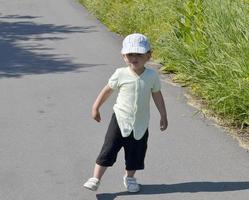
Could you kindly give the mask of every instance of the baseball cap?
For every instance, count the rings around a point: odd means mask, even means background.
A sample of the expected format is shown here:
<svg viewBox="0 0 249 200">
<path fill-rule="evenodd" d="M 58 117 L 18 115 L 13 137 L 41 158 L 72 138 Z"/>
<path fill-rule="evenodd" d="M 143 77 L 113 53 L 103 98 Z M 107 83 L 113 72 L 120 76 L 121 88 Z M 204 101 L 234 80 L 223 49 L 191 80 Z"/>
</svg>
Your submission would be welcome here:
<svg viewBox="0 0 249 200">
<path fill-rule="evenodd" d="M 126 36 L 125 39 L 123 41 L 123 46 L 121 52 L 122 54 L 135 53 L 143 54 L 147 53 L 150 49 L 150 44 L 148 38 L 142 34 L 136 33 Z"/>
</svg>

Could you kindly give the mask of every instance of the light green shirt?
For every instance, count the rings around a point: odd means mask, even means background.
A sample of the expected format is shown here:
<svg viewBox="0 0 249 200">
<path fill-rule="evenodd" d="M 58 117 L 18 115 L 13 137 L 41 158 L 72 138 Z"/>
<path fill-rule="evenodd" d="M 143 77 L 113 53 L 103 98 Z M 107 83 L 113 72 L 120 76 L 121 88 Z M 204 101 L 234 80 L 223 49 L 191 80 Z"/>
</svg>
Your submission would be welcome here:
<svg viewBox="0 0 249 200">
<path fill-rule="evenodd" d="M 117 98 L 116 103 L 113 108 L 123 137 L 128 137 L 133 130 L 134 138 L 137 140 L 141 139 L 149 125 L 150 111 L 150 104 L 151 92 L 158 92 L 161 88 L 160 81 L 159 77 L 155 71 L 146 67 L 144 71 L 141 75 L 138 75 L 134 72 L 128 67 L 118 68 L 115 72 L 110 78 L 108 82 L 109 87 L 114 90 L 118 90 L 118 94 Z"/>
</svg>

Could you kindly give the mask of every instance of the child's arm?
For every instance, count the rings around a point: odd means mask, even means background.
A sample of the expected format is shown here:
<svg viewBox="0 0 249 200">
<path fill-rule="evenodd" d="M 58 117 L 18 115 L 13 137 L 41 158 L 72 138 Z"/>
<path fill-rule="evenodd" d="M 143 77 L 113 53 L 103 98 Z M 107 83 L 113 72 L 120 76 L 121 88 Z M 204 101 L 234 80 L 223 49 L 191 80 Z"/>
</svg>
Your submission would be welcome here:
<svg viewBox="0 0 249 200">
<path fill-rule="evenodd" d="M 168 125 L 167 115 L 164 101 L 161 91 L 157 91 L 159 92 L 152 92 L 152 96 L 156 106 L 161 116 L 160 125 L 160 130 L 162 131 L 166 130 L 166 129 Z"/>
<path fill-rule="evenodd" d="M 98 122 L 102 121 L 101 120 L 101 118 L 100 114 L 99 109 L 101 106 L 108 98 L 112 93 L 113 91 L 107 84 L 101 91 L 95 101 L 92 107 L 92 118 Z"/>
</svg>

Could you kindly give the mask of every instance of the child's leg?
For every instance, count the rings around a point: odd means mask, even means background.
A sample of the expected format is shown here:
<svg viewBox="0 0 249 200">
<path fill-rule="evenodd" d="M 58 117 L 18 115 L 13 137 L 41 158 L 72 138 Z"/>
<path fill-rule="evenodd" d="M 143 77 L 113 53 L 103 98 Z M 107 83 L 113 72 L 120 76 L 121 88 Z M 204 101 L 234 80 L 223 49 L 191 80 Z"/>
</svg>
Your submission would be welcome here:
<svg viewBox="0 0 249 200">
<path fill-rule="evenodd" d="M 93 177 L 94 177 L 100 180 L 104 174 L 107 168 L 108 167 L 112 166 L 116 161 L 117 155 L 120 150 L 122 147 L 122 136 L 118 125 L 117 122 L 115 114 L 114 113 L 111 120 L 106 134 L 104 143 L 100 152 L 96 160 Z"/>
<path fill-rule="evenodd" d="M 98 188 L 100 184 L 100 181 L 107 168 L 108 167 L 104 167 L 97 164 L 95 164 L 94 173 L 92 178 L 88 179 L 88 180 L 83 186 L 88 189 L 94 191 L 96 191 Z"/>
<path fill-rule="evenodd" d="M 93 177 L 88 180 L 84 185 L 85 188 L 96 191 L 99 187 L 100 181 L 105 172 L 107 168 L 108 167 L 113 165 L 116 161 L 117 155 L 122 146 L 122 136 L 114 113 L 113 115 L 109 125 L 105 138 L 105 140 L 100 153 L 98 157 L 97 158 L 96 163 L 94 168 Z"/>
<path fill-rule="evenodd" d="M 95 164 L 94 172 L 93 177 L 99 179 L 97 180 L 101 180 L 101 179 L 105 172 L 107 168 L 108 167 L 101 166 L 97 164 Z"/>
<path fill-rule="evenodd" d="M 128 177 L 134 177 L 134 176 L 136 172 L 136 170 L 126 170 L 125 176 Z"/>
<path fill-rule="evenodd" d="M 133 135 L 133 133 L 128 137 L 123 140 L 125 140 L 124 145 L 126 169 L 126 173 L 127 175 L 132 177 L 135 174 L 136 170 L 140 170 L 144 169 L 144 161 L 146 153 L 147 148 L 148 134 L 148 129 L 147 129 L 144 135 L 140 140 L 136 140 Z"/>
</svg>

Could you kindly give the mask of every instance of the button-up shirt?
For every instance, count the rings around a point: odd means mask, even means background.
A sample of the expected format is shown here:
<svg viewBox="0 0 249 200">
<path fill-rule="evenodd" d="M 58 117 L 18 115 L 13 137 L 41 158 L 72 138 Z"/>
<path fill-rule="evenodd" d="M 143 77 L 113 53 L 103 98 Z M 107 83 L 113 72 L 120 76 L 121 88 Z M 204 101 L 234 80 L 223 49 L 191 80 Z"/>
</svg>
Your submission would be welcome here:
<svg viewBox="0 0 249 200">
<path fill-rule="evenodd" d="M 131 67 L 125 67 L 123 68 L 118 68 L 115 72 L 110 78 L 108 82 L 109 87 L 114 90 L 118 90 L 118 94 L 116 102 L 113 108 L 123 137 L 128 137 L 133 130 L 134 139 L 138 140 L 142 138 L 149 125 L 150 111 L 150 104 L 151 92 L 155 92 L 159 91 L 161 87 L 160 82 L 159 76 L 153 69 L 145 68 L 144 72 L 140 75 L 138 75 L 129 68 Z"/>
</svg>

